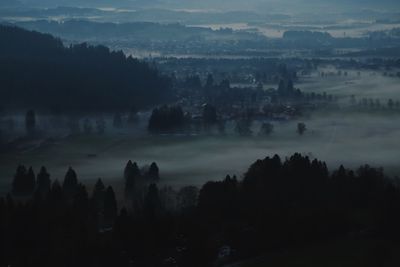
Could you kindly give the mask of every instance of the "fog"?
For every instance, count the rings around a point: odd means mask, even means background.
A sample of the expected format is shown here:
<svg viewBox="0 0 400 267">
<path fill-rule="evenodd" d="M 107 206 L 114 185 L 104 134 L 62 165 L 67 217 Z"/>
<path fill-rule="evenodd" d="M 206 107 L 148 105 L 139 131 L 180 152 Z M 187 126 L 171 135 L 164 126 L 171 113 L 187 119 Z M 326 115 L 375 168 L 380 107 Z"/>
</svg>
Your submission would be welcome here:
<svg viewBox="0 0 400 267">
<path fill-rule="evenodd" d="M 400 86 L 397 78 L 383 76 L 381 70 L 380 72 L 372 71 L 360 71 L 360 77 L 358 77 L 358 71 L 352 70 L 348 70 L 349 77 L 337 77 L 337 76 L 320 79 L 315 79 L 316 73 L 313 73 L 314 77 L 308 77 L 303 79 L 302 83 L 297 86 L 307 92 L 320 92 L 322 91 L 339 96 L 343 102 L 348 102 L 351 95 L 355 95 L 358 99 L 365 98 L 378 98 L 385 103 L 389 98 L 400 99 Z M 333 68 L 322 68 L 321 71 L 337 73 L 337 70 Z"/>
<path fill-rule="evenodd" d="M 244 137 L 160 136 L 131 137 L 125 134 L 100 137 L 86 137 L 68 138 L 48 147 L 39 148 L 31 151 L 3 155 L 1 160 L 3 163 L 0 168 L 3 178 L 0 182 L 4 185 L 9 183 L 17 163 L 34 166 L 35 170 L 39 169 L 41 165 L 46 165 L 53 178 L 62 180 L 68 166 L 73 166 L 81 179 L 91 185 L 99 177 L 112 184 L 121 184 L 124 165 L 130 159 L 136 161 L 141 167 L 154 161 L 159 165 L 161 174 L 161 183 L 178 187 L 191 184 L 200 185 L 209 180 L 218 180 L 224 178 L 228 174 L 235 174 L 240 177 L 246 170 L 249 165 L 257 159 L 278 154 L 282 157 L 289 156 L 296 152 L 300 152 L 311 157 L 325 160 L 332 169 L 337 167 L 341 164 L 354 168 L 362 164 L 368 163 L 374 166 L 383 166 L 389 175 L 398 175 L 398 166 L 400 155 L 400 145 L 398 141 L 400 134 L 400 118 L 396 116 L 370 115 L 366 114 L 361 115 L 320 114 L 304 120 L 307 126 L 308 130 L 304 136 L 299 136 L 296 132 L 296 122 L 275 123 L 274 133 L 268 137 Z M 254 131 L 259 127 L 255 122 Z M 90 153 L 97 157 L 89 157 Z"/>
<path fill-rule="evenodd" d="M 160 166 L 161 183 L 178 187 L 194 184 L 199 186 L 208 180 L 219 180 L 230 174 L 241 176 L 256 159 L 277 154 L 284 158 L 297 152 L 326 161 L 331 170 L 342 164 L 348 167 L 354 168 L 367 163 L 377 167 L 382 166 L 390 176 L 400 175 L 399 163 L 400 155 L 400 117 L 397 112 L 379 111 L 348 111 L 350 96 L 355 95 L 356 99 L 369 98 L 379 99 L 383 105 L 390 99 L 400 100 L 400 88 L 398 78 L 383 76 L 383 72 L 371 71 L 361 71 L 359 76 L 357 71 L 348 70 L 348 77 L 339 77 L 335 76 L 323 78 L 318 76 L 318 72 L 336 73 L 337 69 L 327 66 L 299 80 L 296 86 L 305 92 L 326 93 L 336 95 L 342 108 L 335 111 L 317 111 L 297 120 L 278 122 L 273 120 L 274 132 L 269 136 L 258 136 L 261 120 L 255 120 L 252 126 L 253 137 L 242 137 L 235 135 L 232 122 L 227 125 L 228 136 L 186 135 L 163 135 L 157 136 L 149 135 L 146 130 L 149 113 L 140 113 L 140 123 L 133 129 L 112 130 L 112 115 L 106 116 L 107 132 L 102 136 L 67 136 L 64 130 L 53 132 L 59 136 L 49 145 L 44 144 L 19 149 L 11 153 L 1 154 L 0 167 L 2 190 L 7 192 L 17 164 L 32 165 L 36 171 L 43 165 L 47 167 L 53 179 L 63 180 L 66 169 L 70 166 L 74 167 L 82 180 L 92 184 L 100 177 L 111 184 L 121 185 L 124 166 L 128 160 L 136 161 L 142 167 L 154 161 Z M 54 118 L 39 114 L 38 127 L 43 129 L 50 129 Z M 23 113 L 13 118 L 18 122 L 15 126 L 16 133 L 24 134 Z M 306 123 L 307 129 L 305 135 L 299 136 L 295 130 L 299 121 Z M 92 115 L 93 122 L 99 116 Z"/>
</svg>

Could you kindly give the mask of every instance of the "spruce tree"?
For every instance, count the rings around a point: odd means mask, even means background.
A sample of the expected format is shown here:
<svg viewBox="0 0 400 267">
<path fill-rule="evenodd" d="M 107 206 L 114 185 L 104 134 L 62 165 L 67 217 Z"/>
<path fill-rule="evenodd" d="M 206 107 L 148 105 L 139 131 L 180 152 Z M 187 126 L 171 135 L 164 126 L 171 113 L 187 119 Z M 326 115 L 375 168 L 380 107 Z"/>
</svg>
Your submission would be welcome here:
<svg viewBox="0 0 400 267">
<path fill-rule="evenodd" d="M 303 135 L 307 129 L 305 123 L 298 123 L 297 128 L 297 132 L 299 135 Z"/>
<path fill-rule="evenodd" d="M 150 166 L 147 174 L 148 178 L 152 180 L 158 180 L 160 179 L 159 174 L 159 169 L 156 163 L 154 161 Z"/>
<path fill-rule="evenodd" d="M 40 196 L 45 196 L 50 190 L 51 185 L 50 174 L 49 174 L 44 166 L 42 166 L 37 176 L 37 191 L 42 195 Z"/>
<path fill-rule="evenodd" d="M 25 181 L 26 190 L 26 194 L 32 194 L 34 192 L 36 185 L 36 177 L 35 175 L 32 167 L 30 167 L 26 176 Z"/>
<path fill-rule="evenodd" d="M 67 198 L 72 198 L 76 192 L 78 184 L 77 175 L 76 173 L 70 166 L 65 176 L 62 188 L 64 193 Z"/>
<path fill-rule="evenodd" d="M 27 174 L 27 170 L 25 166 L 23 165 L 19 165 L 16 170 L 12 184 L 12 193 L 15 195 L 23 195 L 24 193 L 24 183 L 25 177 Z"/>
<path fill-rule="evenodd" d="M 131 160 L 129 160 L 124 170 L 125 190 L 125 197 L 127 198 L 131 198 L 133 193 L 134 193 L 135 187 L 137 181 L 136 181 L 140 176 L 140 171 L 138 166 L 136 162 L 134 163 L 133 164 Z"/>
</svg>

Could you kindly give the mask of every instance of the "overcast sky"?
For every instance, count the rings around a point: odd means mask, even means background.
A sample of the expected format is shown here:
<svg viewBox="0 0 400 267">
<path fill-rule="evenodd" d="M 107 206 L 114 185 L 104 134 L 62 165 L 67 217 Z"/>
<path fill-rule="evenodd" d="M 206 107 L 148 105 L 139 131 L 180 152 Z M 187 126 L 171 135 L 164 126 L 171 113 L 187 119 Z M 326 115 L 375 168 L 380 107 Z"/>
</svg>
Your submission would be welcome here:
<svg viewBox="0 0 400 267">
<path fill-rule="evenodd" d="M 97 7 L 95 6 L 126 7 L 132 6 L 141 7 L 156 7 L 169 8 L 192 9 L 215 10 L 249 10 L 265 12 L 313 12 L 330 11 L 330 12 L 350 10 L 354 9 L 359 10 L 365 8 L 380 10 L 396 10 L 400 9 L 400 0 L 336 0 L 334 1 L 322 0 L 236 0 L 0 0 L 1 1 L 19 1 L 32 6 L 86 6 Z"/>
</svg>

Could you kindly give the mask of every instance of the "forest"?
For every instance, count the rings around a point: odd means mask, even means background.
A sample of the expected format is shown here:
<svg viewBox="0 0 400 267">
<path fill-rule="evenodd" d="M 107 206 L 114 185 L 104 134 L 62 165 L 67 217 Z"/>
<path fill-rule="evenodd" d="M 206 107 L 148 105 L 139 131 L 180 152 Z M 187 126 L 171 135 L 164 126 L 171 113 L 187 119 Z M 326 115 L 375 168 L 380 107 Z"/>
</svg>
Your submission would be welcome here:
<svg viewBox="0 0 400 267">
<path fill-rule="evenodd" d="M 1 266 L 201 266 L 212 266 L 254 256 L 266 250 L 288 249 L 295 246 L 350 236 L 362 240 L 372 239 L 378 240 L 383 238 L 395 242 L 399 242 L 400 234 L 397 226 L 400 222 L 400 189 L 398 181 L 387 177 L 381 169 L 365 165 L 355 170 L 346 169 L 342 166 L 330 172 L 324 162 L 296 153 L 290 157 L 282 159 L 277 155 L 258 160 L 252 164 L 242 178 L 227 175 L 225 179 L 217 182 L 210 181 L 199 188 L 188 186 L 176 191 L 155 184 L 163 175 L 154 162 L 146 172 L 140 171 L 136 163 L 128 162 L 120 181 L 125 186 L 125 199 L 118 204 L 112 186 L 106 186 L 99 178 L 91 192 L 79 181 L 77 173 L 70 167 L 66 173 L 63 181 L 53 180 L 44 166 L 36 176 L 33 169 L 19 166 L 15 173 L 12 192 L 0 200 L 1 226 Z M 389 251 L 378 256 L 377 261 L 383 262 L 390 257 Z"/>
<path fill-rule="evenodd" d="M 45 109 L 55 111 L 87 111 L 128 110 L 133 106 L 143 108 L 165 102 L 171 98 L 171 83 L 168 77 L 162 75 L 154 68 L 146 63 L 125 55 L 120 51 L 111 51 L 103 46 L 92 46 L 85 43 L 72 45 L 65 47 L 60 39 L 55 38 L 50 35 L 33 32 L 10 26 L 0 26 L 0 70 L 2 74 L 0 80 L 1 106 L 13 109 L 27 106 L 33 108 Z"/>
</svg>

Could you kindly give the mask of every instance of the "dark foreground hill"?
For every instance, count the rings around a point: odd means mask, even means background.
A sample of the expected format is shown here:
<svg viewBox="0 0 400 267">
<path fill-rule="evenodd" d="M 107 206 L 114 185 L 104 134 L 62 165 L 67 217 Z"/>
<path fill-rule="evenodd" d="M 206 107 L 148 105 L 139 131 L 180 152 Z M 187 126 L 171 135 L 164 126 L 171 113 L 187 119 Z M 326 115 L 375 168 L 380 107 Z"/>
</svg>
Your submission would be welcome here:
<svg viewBox="0 0 400 267">
<path fill-rule="evenodd" d="M 90 46 L 84 43 L 65 47 L 61 41 L 50 35 L 33 32 L 10 26 L 0 26 L 0 87 L 0 105 L 14 108 L 23 107 L 21 108 L 31 107 L 56 110 L 105 110 L 126 109 L 132 106 L 145 107 L 159 104 L 169 98 L 170 82 L 168 78 L 161 75 L 147 64 L 131 57 L 127 57 L 121 52 L 114 52 L 103 46 Z"/>
<path fill-rule="evenodd" d="M 297 266 L 399 266 L 400 229 L 400 188 L 398 180 L 387 177 L 381 169 L 365 165 L 355 171 L 346 169 L 342 166 L 330 172 L 324 162 L 294 153 L 290 158 L 282 159 L 278 155 L 254 162 L 241 179 L 228 176 L 223 180 L 205 183 L 200 190 L 193 186 L 186 186 L 177 191 L 170 187 L 161 187 L 162 175 L 155 162 L 144 172 L 136 163 L 128 162 L 118 183 L 123 184 L 123 197 L 99 179 L 90 194 L 84 184 L 79 183 L 78 174 L 70 167 L 62 183 L 49 174 L 44 166 L 35 176 L 34 169 L 18 166 L 12 184 L 12 193 L 0 199 L 0 266 L 55 266 L 142 267 Z M 245 259 L 255 259 L 240 265 L 222 265 Z"/>
</svg>

